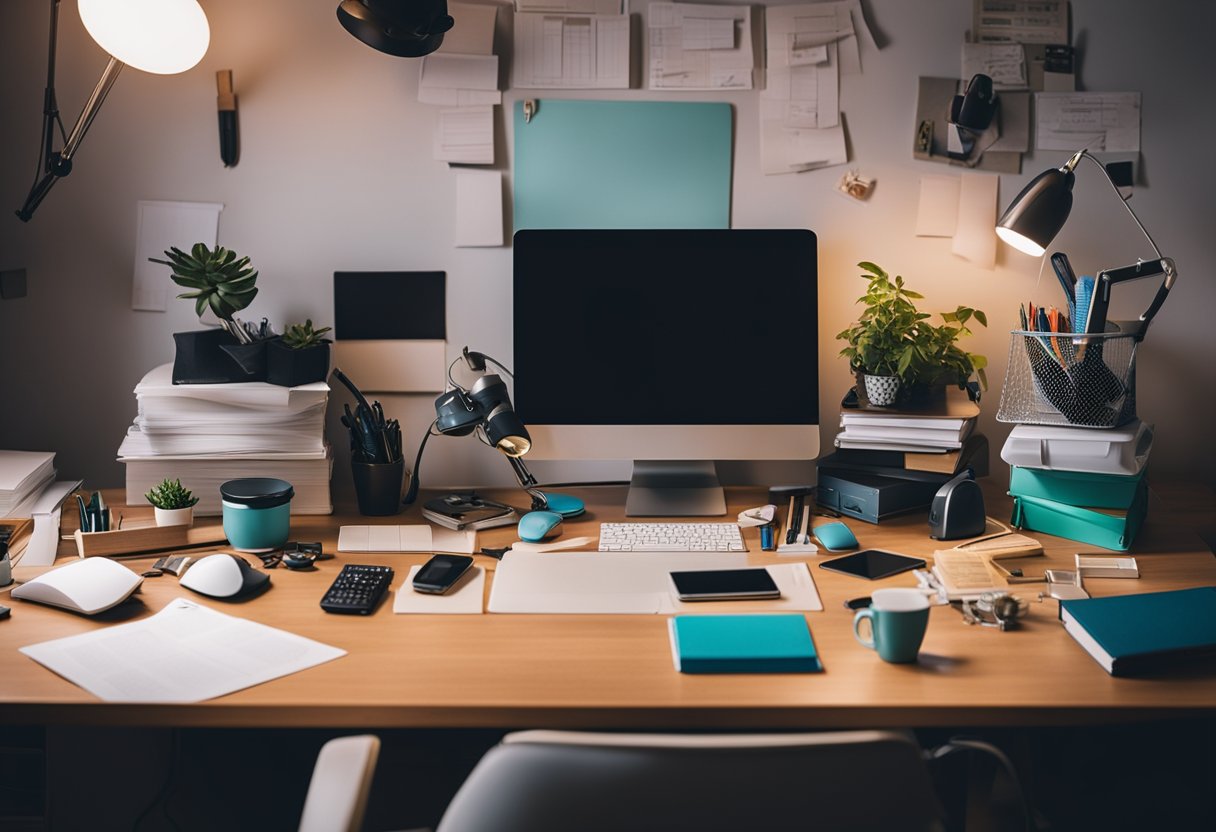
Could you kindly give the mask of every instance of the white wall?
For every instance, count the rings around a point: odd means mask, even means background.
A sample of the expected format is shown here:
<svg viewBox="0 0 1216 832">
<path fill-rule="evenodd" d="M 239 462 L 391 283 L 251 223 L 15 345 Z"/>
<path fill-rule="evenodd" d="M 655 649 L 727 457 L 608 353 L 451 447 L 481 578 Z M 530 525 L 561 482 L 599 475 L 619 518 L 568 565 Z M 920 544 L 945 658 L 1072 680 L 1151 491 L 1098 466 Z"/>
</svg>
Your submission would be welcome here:
<svg viewBox="0 0 1216 832">
<path fill-rule="evenodd" d="M 251 312 L 273 319 L 332 320 L 331 272 L 343 269 L 442 269 L 448 273 L 448 343 L 453 356 L 465 344 L 510 362 L 510 249 L 453 249 L 454 175 L 429 157 L 435 108 L 416 103 L 417 63 L 378 54 L 347 35 L 334 19 L 335 0 L 202 0 L 212 26 L 212 48 L 199 66 L 182 76 L 161 77 L 125 70 L 77 157 L 77 171 L 58 185 L 28 226 L 10 214 L 22 201 L 34 169 L 45 60 L 46 0 L 5 0 L 0 13 L 0 268 L 28 268 L 29 297 L 0 304 L 0 447 L 55 449 L 63 472 L 87 477 L 91 486 L 118 485 L 123 475 L 113 455 L 135 410 L 131 389 L 148 367 L 172 359 L 171 331 L 193 328 L 188 304 L 176 301 L 168 313 L 131 312 L 129 305 L 136 200 L 161 199 L 222 202 L 219 242 L 251 256 L 261 272 L 262 293 Z M 875 0 L 867 5 L 874 28 L 889 44 L 879 52 L 863 50 L 864 75 L 843 79 L 841 95 L 853 165 L 879 181 L 871 202 L 857 205 L 832 193 L 842 168 L 775 178 L 759 174 L 756 94 L 569 93 L 569 97 L 729 101 L 735 105 L 736 131 L 733 220 L 736 227 L 806 226 L 819 234 L 822 421 L 825 445 L 831 441 L 838 398 L 850 382 L 832 337 L 855 315 L 857 260 L 870 259 L 906 276 L 934 311 L 963 303 L 987 310 L 992 324 L 972 345 L 991 359 L 994 387 L 984 404 L 983 426 L 998 448 L 1007 430 L 993 420 L 1018 303 L 1053 299 L 1058 290 L 1049 271 L 1040 279 L 1039 262 L 1002 247 L 994 272 L 976 268 L 950 255 L 948 241 L 913 237 L 919 175 L 946 169 L 910 158 L 917 75 L 954 76 L 971 5 L 967 0 Z M 1143 178 L 1132 203 L 1182 276 L 1139 355 L 1140 415 L 1159 424 L 1154 470 L 1214 481 L 1216 408 L 1216 282 L 1213 278 L 1216 171 L 1210 136 L 1216 135 L 1206 54 L 1216 16 L 1210 3 L 1073 0 L 1074 32 L 1085 89 L 1143 91 Z M 1149 251 L 1094 169 L 1081 169 L 1072 220 L 1057 242 L 1082 273 L 1130 262 Z M 71 0 L 62 5 L 58 93 L 69 126 L 104 64 L 104 54 L 84 33 Z M 496 454 L 471 440 L 436 439 L 428 449 L 423 478 L 428 485 L 509 482 L 509 470 Z M 242 155 L 238 167 L 225 171 L 217 155 L 214 71 L 232 68 L 240 98 Z M 386 398 L 386 409 L 403 420 L 411 447 L 430 419 L 430 396 Z M 1066 154 L 1043 152 L 1026 158 L 1023 176 L 1002 176 L 1002 206 L 1036 172 L 1062 162 Z M 731 480 L 788 481 L 809 474 L 805 465 L 728 468 Z M 509 89 L 497 118 L 499 166 L 510 176 L 510 105 L 523 94 Z M 1152 286 L 1122 292 L 1114 317 L 1130 317 L 1144 309 Z M 605 474 L 599 466 L 538 467 L 542 479 Z M 509 65 L 509 14 L 500 14 L 498 51 Z M 349 491 L 343 467 L 336 468 L 335 487 Z"/>
</svg>

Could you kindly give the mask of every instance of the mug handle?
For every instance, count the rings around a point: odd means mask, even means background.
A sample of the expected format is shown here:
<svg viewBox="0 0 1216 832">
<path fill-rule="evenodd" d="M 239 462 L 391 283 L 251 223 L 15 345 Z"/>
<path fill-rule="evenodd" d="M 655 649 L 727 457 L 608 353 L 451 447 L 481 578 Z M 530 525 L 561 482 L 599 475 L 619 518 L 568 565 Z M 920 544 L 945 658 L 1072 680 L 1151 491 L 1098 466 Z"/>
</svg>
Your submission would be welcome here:
<svg viewBox="0 0 1216 832">
<path fill-rule="evenodd" d="M 857 611 L 854 617 L 853 624 L 853 630 L 855 638 L 861 645 L 871 649 L 877 649 L 873 638 L 874 634 L 874 629 L 873 610 L 870 608 L 864 608 Z M 871 639 L 867 640 L 861 637 L 859 625 L 863 618 L 870 620 Z"/>
</svg>

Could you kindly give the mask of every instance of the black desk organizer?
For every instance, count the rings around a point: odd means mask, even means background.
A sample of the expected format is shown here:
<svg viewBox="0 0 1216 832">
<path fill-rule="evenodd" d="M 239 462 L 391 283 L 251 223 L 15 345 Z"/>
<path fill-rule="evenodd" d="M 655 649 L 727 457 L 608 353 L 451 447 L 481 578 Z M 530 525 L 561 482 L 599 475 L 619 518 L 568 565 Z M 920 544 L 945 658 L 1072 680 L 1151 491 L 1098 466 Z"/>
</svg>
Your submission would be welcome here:
<svg viewBox="0 0 1216 832">
<path fill-rule="evenodd" d="M 267 377 L 266 341 L 259 341 L 252 344 L 243 344 L 222 328 L 188 332 L 174 333 L 176 349 L 172 378 L 173 384 L 207 384 L 256 381 L 265 381 Z"/>
<path fill-rule="evenodd" d="M 1103 428 L 1118 427 L 1136 418 L 1135 383 L 1135 353 L 1138 339 L 1134 333 L 1114 332 L 1084 335 L 1013 331 L 1006 375 L 997 416 L 1000 422 Z"/>
</svg>

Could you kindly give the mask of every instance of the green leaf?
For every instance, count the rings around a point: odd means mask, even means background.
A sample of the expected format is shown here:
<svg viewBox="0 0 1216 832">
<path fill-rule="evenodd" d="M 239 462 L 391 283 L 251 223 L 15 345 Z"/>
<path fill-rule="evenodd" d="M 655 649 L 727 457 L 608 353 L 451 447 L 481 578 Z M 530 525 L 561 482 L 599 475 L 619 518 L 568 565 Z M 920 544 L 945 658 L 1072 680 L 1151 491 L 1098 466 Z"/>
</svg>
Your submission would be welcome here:
<svg viewBox="0 0 1216 832">
<path fill-rule="evenodd" d="M 987 316 L 983 311 L 979 310 L 975 310 L 974 313 L 975 318 L 985 327 L 988 325 Z"/>
<path fill-rule="evenodd" d="M 206 263 L 209 257 L 210 252 L 206 245 L 200 242 L 195 244 L 192 248 L 191 253 L 193 257 L 201 263 Z"/>
<path fill-rule="evenodd" d="M 856 264 L 864 271 L 877 276 L 885 277 L 886 273 L 882 268 L 871 262 L 863 261 Z"/>
<path fill-rule="evenodd" d="M 908 290 L 905 290 L 904 293 L 906 297 L 919 300 L 925 298 L 922 294 Z"/>
</svg>

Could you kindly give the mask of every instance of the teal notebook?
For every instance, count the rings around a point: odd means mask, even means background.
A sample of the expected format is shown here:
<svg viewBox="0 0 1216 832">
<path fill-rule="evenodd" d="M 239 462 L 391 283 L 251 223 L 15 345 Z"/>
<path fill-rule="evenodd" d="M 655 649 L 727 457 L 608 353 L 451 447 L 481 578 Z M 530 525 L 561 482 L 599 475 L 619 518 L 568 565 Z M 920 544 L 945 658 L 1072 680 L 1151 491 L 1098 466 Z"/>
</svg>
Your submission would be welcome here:
<svg viewBox="0 0 1216 832">
<path fill-rule="evenodd" d="M 1182 590 L 1064 601 L 1060 601 L 1060 618 L 1066 630 L 1111 674 L 1117 676 L 1148 672 L 1196 657 L 1216 654 L 1216 587 L 1209 586 Z"/>
<path fill-rule="evenodd" d="M 686 673 L 738 673 L 745 672 L 768 673 L 816 672 L 823 671 L 805 617 L 798 614 L 767 614 L 763 615 L 683 615 L 673 617 L 669 622 L 673 659 L 677 670 Z"/>
</svg>

